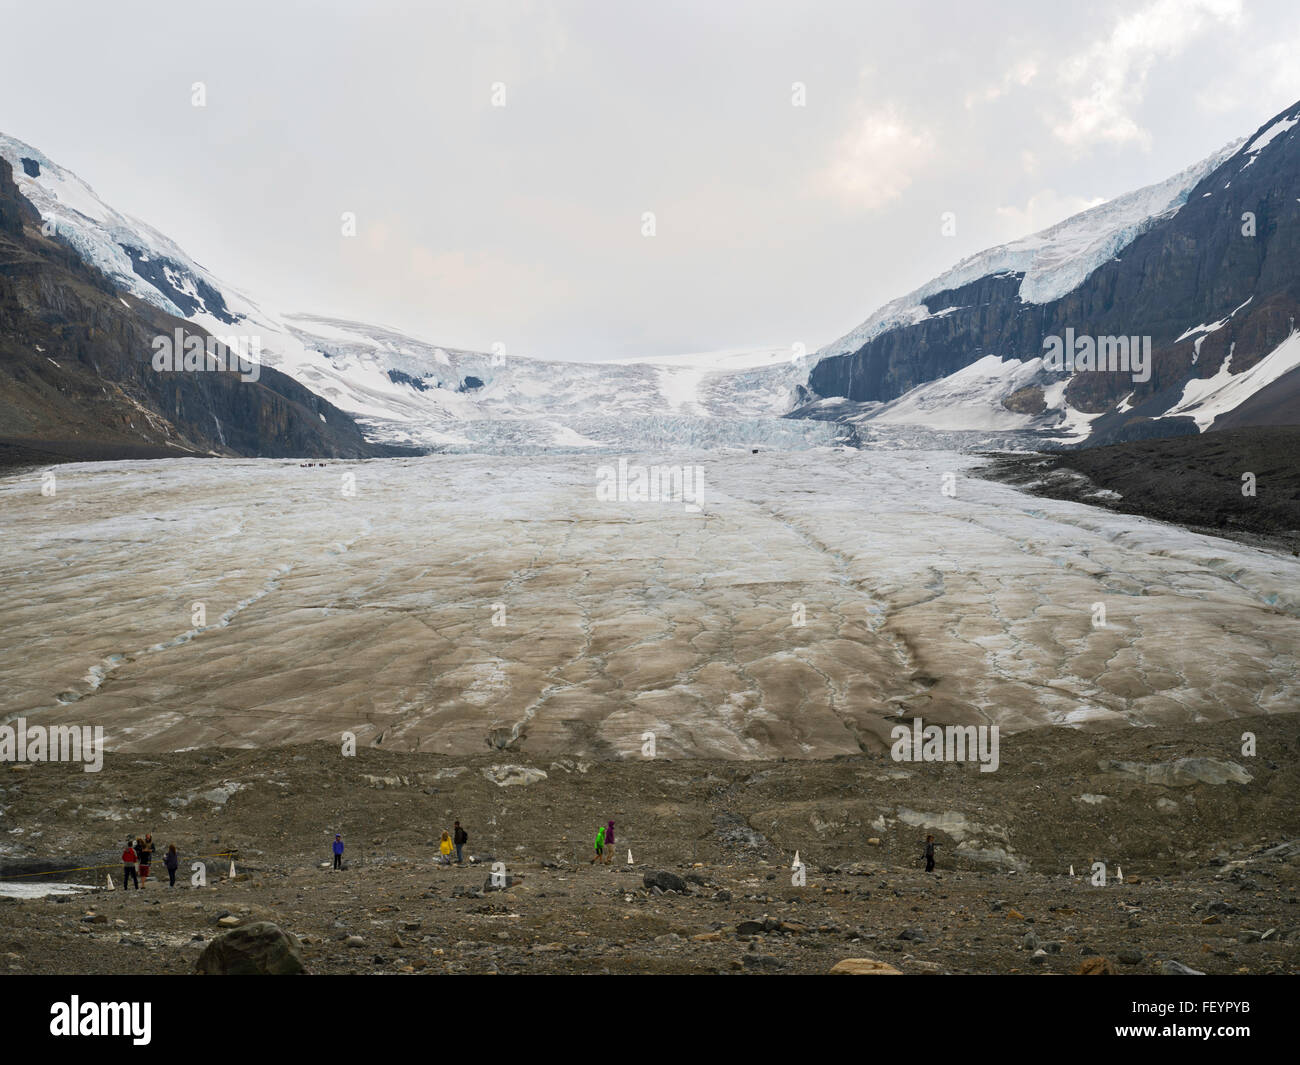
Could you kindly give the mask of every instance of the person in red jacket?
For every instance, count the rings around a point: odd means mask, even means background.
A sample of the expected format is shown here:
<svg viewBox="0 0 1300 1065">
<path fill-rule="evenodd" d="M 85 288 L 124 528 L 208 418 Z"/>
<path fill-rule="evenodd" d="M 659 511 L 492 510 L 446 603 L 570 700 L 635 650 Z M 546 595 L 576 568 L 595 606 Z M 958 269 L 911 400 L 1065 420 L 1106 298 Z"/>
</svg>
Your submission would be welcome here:
<svg viewBox="0 0 1300 1065">
<path fill-rule="evenodd" d="M 122 857 L 124 867 L 123 890 L 128 890 L 128 884 L 133 881 L 137 890 L 141 889 L 136 869 L 137 855 L 131 840 L 128 839 Z"/>
</svg>

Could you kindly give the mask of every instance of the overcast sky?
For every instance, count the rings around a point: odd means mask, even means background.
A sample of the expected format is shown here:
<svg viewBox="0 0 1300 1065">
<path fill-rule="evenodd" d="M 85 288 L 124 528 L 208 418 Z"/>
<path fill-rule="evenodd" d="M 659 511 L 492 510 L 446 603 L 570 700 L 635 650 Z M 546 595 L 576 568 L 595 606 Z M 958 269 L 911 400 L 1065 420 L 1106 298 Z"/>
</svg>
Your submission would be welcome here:
<svg viewBox="0 0 1300 1065">
<path fill-rule="evenodd" d="M 1099 3 L 943 0 L 894 4 L 755 0 L 675 2 L 253 2 L 154 4 L 0 0 L 7 44 L 0 68 L 0 127 L 77 173 L 108 203 L 161 229 L 219 277 L 269 306 L 388 324 L 441 344 L 485 350 L 498 341 L 513 355 L 593 360 L 800 343 L 813 350 L 970 253 L 1049 225 L 1088 205 L 1164 178 L 1242 136 L 1300 97 L 1300 6 L 1293 0 L 1116 0 Z M 340 215 L 355 212 L 357 236 L 342 237 Z M 956 214 L 956 236 L 941 235 L 943 212 Z M 192 107 L 192 83 L 202 81 L 207 106 Z M 644 212 L 655 213 L 655 236 L 642 236 Z M 806 106 L 794 106 L 794 82 L 806 86 Z"/>
</svg>

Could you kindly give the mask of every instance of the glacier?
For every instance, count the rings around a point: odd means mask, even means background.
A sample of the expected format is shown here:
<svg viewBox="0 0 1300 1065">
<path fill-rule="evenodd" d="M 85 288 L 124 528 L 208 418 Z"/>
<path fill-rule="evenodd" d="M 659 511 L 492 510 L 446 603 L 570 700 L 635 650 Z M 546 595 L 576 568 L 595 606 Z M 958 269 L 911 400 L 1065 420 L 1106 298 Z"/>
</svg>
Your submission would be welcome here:
<svg viewBox="0 0 1300 1065">
<path fill-rule="evenodd" d="M 292 460 L 188 459 L 62 465 L 57 497 L 41 496 L 38 473 L 0 477 L 0 602 L 0 718 L 39 715 L 45 724 L 103 725 L 109 751 L 336 742 L 343 730 L 388 749 L 464 754 L 483 750 L 494 735 L 519 735 L 526 753 L 639 757 L 642 732 L 655 731 L 661 756 L 812 759 L 860 752 L 860 743 L 884 742 L 898 714 L 1023 730 L 1088 722 L 1089 727 L 1145 727 L 1293 711 L 1299 694 L 1295 626 L 1300 610 L 1300 560 L 1122 513 L 1033 496 L 971 475 L 981 459 L 947 450 L 732 452 L 629 452 L 631 464 L 695 464 L 705 472 L 702 513 L 667 504 L 601 501 L 597 494 L 603 454 L 445 455 L 304 464 Z M 1094 603 L 1106 604 L 1106 625 L 1093 625 Z M 206 605 L 206 623 L 194 623 L 194 603 Z"/>
</svg>

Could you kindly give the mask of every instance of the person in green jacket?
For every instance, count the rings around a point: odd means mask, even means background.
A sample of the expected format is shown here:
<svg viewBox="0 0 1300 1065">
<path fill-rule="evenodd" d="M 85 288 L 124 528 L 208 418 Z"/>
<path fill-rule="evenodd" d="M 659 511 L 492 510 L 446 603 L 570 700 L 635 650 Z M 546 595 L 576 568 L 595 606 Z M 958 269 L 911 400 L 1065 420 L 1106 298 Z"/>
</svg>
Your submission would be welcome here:
<svg viewBox="0 0 1300 1065">
<path fill-rule="evenodd" d="M 595 855 L 592 861 L 593 864 L 603 861 L 606 828 L 602 825 L 598 831 L 595 840 Z"/>
</svg>

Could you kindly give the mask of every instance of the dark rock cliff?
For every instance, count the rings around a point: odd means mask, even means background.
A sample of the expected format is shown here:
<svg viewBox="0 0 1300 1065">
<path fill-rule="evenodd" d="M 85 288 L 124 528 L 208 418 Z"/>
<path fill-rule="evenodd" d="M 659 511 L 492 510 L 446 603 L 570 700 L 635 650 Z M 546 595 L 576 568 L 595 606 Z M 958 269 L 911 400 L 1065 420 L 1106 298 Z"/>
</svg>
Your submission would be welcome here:
<svg viewBox="0 0 1300 1065">
<path fill-rule="evenodd" d="M 1300 117 L 1300 104 L 1271 120 L 1191 191 L 1186 204 L 1171 217 L 1159 221 L 1065 296 L 1044 304 L 1026 304 L 1019 299 L 1020 274 L 993 275 L 925 299 L 929 312 L 955 307 L 950 313 L 879 334 L 854 352 L 821 360 L 812 371 L 809 386 L 821 396 L 843 396 L 856 401 L 889 401 L 923 383 L 944 377 L 990 354 L 1024 360 L 1044 355 L 1043 339 L 1072 328 L 1078 336 L 1151 336 L 1153 370 L 1149 382 L 1137 383 L 1125 372 L 1076 373 L 1065 394 L 1073 407 L 1091 413 L 1108 412 L 1094 424 L 1093 443 L 1183 433 L 1194 427 L 1187 418 L 1151 419 L 1177 402 L 1188 380 L 1214 376 L 1231 350 L 1233 373 L 1248 369 L 1279 345 L 1295 327 L 1300 296 L 1300 127 L 1285 130 L 1256 153 L 1247 153 L 1256 137 L 1281 119 Z M 1205 336 L 1197 353 L 1193 337 L 1177 340 L 1192 326 L 1216 322 L 1233 314 L 1227 325 Z M 1295 420 L 1262 396 L 1251 407 L 1270 420 Z M 1128 411 L 1113 409 L 1132 392 Z"/>
<path fill-rule="evenodd" d="M 256 382 L 231 371 L 157 372 L 152 367 L 153 338 L 183 329 L 185 336 L 207 337 L 203 331 L 118 290 L 67 247 L 41 231 L 41 218 L 16 188 L 9 163 L 0 158 L 0 438 L 13 445 L 53 440 L 91 458 L 111 454 L 114 447 L 159 449 L 157 453 L 210 453 L 260 456 L 366 457 L 387 452 L 367 442 L 351 417 L 280 372 L 263 366 Z"/>
</svg>

